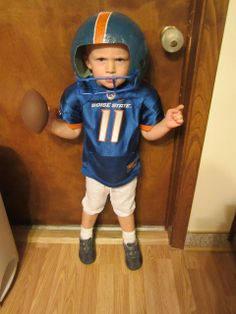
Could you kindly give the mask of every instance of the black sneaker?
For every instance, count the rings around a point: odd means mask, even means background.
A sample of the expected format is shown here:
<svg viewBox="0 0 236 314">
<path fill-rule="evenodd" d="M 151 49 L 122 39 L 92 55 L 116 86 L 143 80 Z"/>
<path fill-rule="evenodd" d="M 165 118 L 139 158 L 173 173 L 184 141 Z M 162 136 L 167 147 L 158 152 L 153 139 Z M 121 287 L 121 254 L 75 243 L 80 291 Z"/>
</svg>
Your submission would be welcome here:
<svg viewBox="0 0 236 314">
<path fill-rule="evenodd" d="M 93 237 L 86 240 L 84 240 L 80 239 L 80 243 L 79 256 L 82 263 L 86 264 L 90 264 L 94 262 L 96 258 L 95 243 L 94 239 Z"/>
<path fill-rule="evenodd" d="M 125 259 L 127 267 L 131 270 L 135 270 L 139 269 L 142 265 L 142 257 L 140 249 L 137 241 L 133 243 L 123 244 L 124 245 L 125 255 Z"/>
</svg>

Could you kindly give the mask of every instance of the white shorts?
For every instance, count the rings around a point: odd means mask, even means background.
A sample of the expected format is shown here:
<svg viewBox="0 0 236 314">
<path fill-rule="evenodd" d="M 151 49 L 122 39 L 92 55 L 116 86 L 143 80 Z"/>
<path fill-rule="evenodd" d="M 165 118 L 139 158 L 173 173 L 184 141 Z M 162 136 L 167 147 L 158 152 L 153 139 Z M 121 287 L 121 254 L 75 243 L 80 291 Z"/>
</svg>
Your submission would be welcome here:
<svg viewBox="0 0 236 314">
<path fill-rule="evenodd" d="M 134 212 L 135 206 L 135 199 L 137 182 L 137 178 L 135 178 L 130 182 L 124 185 L 119 187 L 113 188 L 108 187 L 93 179 L 86 176 L 86 192 L 85 196 L 82 201 L 83 210 L 90 215 L 98 214 L 103 211 L 108 196 L 110 193 L 110 198 L 113 209 L 116 214 L 121 217 L 126 217 L 130 215 Z"/>
</svg>

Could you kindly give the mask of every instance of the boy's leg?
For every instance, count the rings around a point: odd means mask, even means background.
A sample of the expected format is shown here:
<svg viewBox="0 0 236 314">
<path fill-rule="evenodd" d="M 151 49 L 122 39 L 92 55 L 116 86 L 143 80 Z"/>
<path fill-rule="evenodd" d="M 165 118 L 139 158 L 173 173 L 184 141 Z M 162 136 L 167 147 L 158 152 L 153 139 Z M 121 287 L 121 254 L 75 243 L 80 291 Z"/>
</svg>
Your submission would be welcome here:
<svg viewBox="0 0 236 314">
<path fill-rule="evenodd" d="M 136 270 L 140 268 L 142 265 L 142 257 L 137 239 L 136 238 L 135 226 L 134 219 L 134 215 L 132 214 L 126 217 L 122 217 L 118 216 L 118 218 L 122 231 L 123 242 L 125 253 L 125 259 L 127 267 L 132 270 Z"/>
<path fill-rule="evenodd" d="M 142 263 L 142 258 L 138 242 L 136 238 L 135 227 L 134 214 L 133 214 L 135 207 L 135 194 L 137 182 L 136 177 L 134 180 L 127 184 L 123 186 L 117 188 L 111 189 L 110 196 L 111 194 L 111 200 L 113 208 L 118 217 L 119 222 L 122 230 L 122 235 L 124 244 L 125 256 L 126 263 L 129 269 L 135 270 L 141 267 Z"/>
<path fill-rule="evenodd" d="M 81 239 L 85 240 L 90 238 L 93 237 L 93 228 L 95 223 L 98 216 L 98 214 L 90 215 L 83 211 L 82 214 L 81 228 L 80 235 L 80 239 Z"/>
<path fill-rule="evenodd" d="M 95 242 L 93 234 L 93 228 L 99 213 L 103 210 L 109 191 L 108 189 L 98 182 L 90 178 L 86 178 L 86 192 L 85 196 L 82 201 L 83 209 L 81 225 L 80 240 L 80 245 L 79 256 L 81 261 L 86 264 L 89 264 L 94 262 L 96 258 Z"/>
<path fill-rule="evenodd" d="M 125 244 L 129 243 L 133 243 L 136 241 L 135 224 L 134 219 L 134 215 L 132 214 L 127 217 L 124 217 L 118 216 L 118 220 L 122 230 L 122 234 L 123 240 Z"/>
<path fill-rule="evenodd" d="M 132 214 L 126 217 L 124 217 L 118 216 L 118 220 L 121 227 L 123 231 L 127 232 L 131 232 L 135 230 L 135 226 L 134 215 L 132 212 Z"/>
<path fill-rule="evenodd" d="M 83 211 L 82 216 L 81 226 L 80 237 L 80 243 L 79 256 L 81 261 L 85 264 L 90 264 L 94 262 L 96 258 L 95 242 L 93 234 L 93 227 L 96 221 L 98 214 L 90 215 Z"/>
</svg>

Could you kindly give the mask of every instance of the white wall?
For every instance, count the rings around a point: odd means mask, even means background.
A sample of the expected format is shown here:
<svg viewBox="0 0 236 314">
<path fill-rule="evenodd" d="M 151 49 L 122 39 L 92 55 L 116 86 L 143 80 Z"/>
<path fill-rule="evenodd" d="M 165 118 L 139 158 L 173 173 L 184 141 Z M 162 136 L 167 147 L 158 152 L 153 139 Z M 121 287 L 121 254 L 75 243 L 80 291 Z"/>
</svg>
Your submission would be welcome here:
<svg viewBox="0 0 236 314">
<path fill-rule="evenodd" d="M 222 232 L 229 231 L 236 208 L 236 34 L 236 0 L 230 0 L 222 45 L 218 67 L 211 106 L 210 114 L 207 129 L 195 193 L 189 225 L 188 231 L 195 232 Z"/>
</svg>

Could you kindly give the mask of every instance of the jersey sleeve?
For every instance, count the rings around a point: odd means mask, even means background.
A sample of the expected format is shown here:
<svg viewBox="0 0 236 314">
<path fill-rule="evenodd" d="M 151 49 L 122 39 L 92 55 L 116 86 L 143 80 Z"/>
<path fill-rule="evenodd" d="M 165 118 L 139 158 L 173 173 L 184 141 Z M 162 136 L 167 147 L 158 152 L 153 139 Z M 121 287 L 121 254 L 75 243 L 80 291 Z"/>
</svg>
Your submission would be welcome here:
<svg viewBox="0 0 236 314">
<path fill-rule="evenodd" d="M 141 111 L 140 126 L 141 129 L 145 131 L 150 131 L 154 125 L 161 121 L 164 117 L 164 115 L 162 107 L 161 100 L 156 90 L 152 88 L 148 88 L 146 95 L 144 98 Z"/>
<path fill-rule="evenodd" d="M 77 96 L 76 87 L 75 83 L 74 85 L 70 86 L 66 89 L 65 90 L 61 98 L 60 103 L 60 109 L 58 114 L 58 118 L 64 121 L 70 128 L 74 129 L 82 127 L 82 122 L 83 124 L 82 117 L 82 111 L 80 102 Z"/>
</svg>

